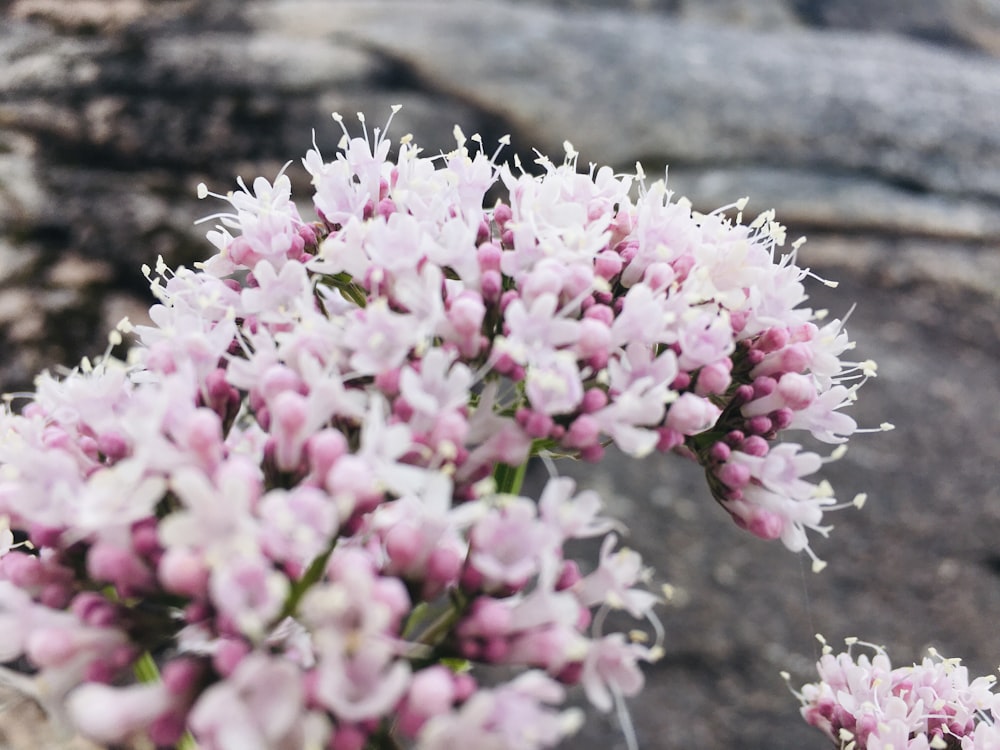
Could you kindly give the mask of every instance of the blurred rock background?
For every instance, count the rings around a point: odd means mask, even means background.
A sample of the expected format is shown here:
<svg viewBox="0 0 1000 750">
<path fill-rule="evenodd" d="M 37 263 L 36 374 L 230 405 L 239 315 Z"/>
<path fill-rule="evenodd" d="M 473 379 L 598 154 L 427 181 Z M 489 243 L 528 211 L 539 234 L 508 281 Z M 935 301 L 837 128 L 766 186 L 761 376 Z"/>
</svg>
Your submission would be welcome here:
<svg viewBox="0 0 1000 750">
<path fill-rule="evenodd" d="M 992 671 L 1000 659 L 1000 435 L 1000 0 L 539 0 L 355 2 L 336 0 L 14 0 L 0 7 L 0 391 L 26 387 L 37 370 L 103 350 L 107 330 L 124 315 L 139 320 L 149 303 L 139 266 L 162 254 L 169 264 L 192 263 L 211 250 L 194 220 L 220 207 L 194 198 L 199 181 L 225 193 L 237 175 L 273 177 L 287 159 L 300 197 L 309 190 L 298 162 L 313 138 L 330 155 L 341 135 L 329 113 L 366 111 L 370 124 L 383 122 L 391 104 L 404 104 L 391 132 L 412 134 L 430 152 L 452 147 L 452 125 L 481 134 L 488 147 L 506 132 L 527 163 L 534 147 L 558 159 L 568 138 L 587 160 L 631 170 L 637 159 L 654 178 L 669 163 L 670 186 L 706 210 L 750 194 L 750 209 L 775 208 L 794 236 L 809 235 L 800 257 L 823 275 L 843 281 L 835 292 L 816 286 L 816 305 L 841 316 L 857 301 L 849 326 L 860 357 L 878 359 L 881 377 L 864 388 L 854 416 L 865 424 L 896 423 L 896 432 L 859 437 L 827 474 L 844 499 L 866 490 L 871 500 L 862 512 L 840 512 L 832 536 L 814 546 L 831 564 L 820 576 L 778 545 L 762 543 L 737 530 L 712 502 L 693 468 L 664 457 L 565 469 L 601 490 L 634 529 L 630 541 L 679 593 L 664 615 L 667 657 L 649 671 L 649 687 L 631 707 L 642 748 L 775 750 L 825 747 L 821 736 L 802 724 L 777 671 L 791 670 L 798 685 L 811 677 L 818 630 L 835 643 L 850 634 L 887 645 L 900 663 L 919 658 L 927 644 L 964 659 L 976 674 Z M 0 748 L 61 748 L 18 702 L 0 726 Z M 595 716 L 573 748 L 624 748 L 613 718 Z"/>
</svg>

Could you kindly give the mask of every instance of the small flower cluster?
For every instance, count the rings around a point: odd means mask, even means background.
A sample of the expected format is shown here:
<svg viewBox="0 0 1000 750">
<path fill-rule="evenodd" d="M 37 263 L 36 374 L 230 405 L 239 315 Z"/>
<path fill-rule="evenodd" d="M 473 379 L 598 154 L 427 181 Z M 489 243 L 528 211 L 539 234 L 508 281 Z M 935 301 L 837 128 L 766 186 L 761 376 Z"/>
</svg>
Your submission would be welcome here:
<svg viewBox="0 0 1000 750">
<path fill-rule="evenodd" d="M 944 659 L 934 650 L 918 664 L 894 669 L 883 648 L 847 638 L 848 651 L 835 655 L 824 641 L 824 652 L 817 666 L 821 681 L 803 686 L 798 696 L 802 704 L 802 717 L 811 725 L 821 730 L 842 750 L 1000 750 L 1000 696 L 993 692 L 996 679 L 991 675 L 970 680 L 968 670 L 956 659 Z M 854 645 L 867 646 L 875 652 L 871 659 L 865 654 L 853 656 Z"/>
<path fill-rule="evenodd" d="M 578 712 L 561 709 L 566 685 L 581 685 L 593 706 L 606 711 L 642 688 L 641 663 L 657 658 L 660 645 L 602 630 L 606 610 L 619 609 L 658 628 L 642 559 L 619 540 L 596 495 L 554 476 L 536 501 L 518 493 L 530 457 L 571 455 L 596 462 L 611 443 L 632 456 L 674 451 L 704 464 L 714 496 L 742 527 L 812 555 L 805 530 L 826 531 L 821 515 L 836 505 L 828 484 L 806 480 L 825 459 L 777 436 L 798 429 L 829 443 L 842 443 L 857 427 L 842 411 L 875 365 L 840 361 L 851 345 L 839 320 L 820 325 L 821 313 L 803 307 L 805 271 L 778 250 L 785 233 L 769 213 L 744 226 L 739 204 L 702 216 L 658 183 L 603 168 L 581 173 L 571 146 L 561 166 L 539 158 L 540 176 L 498 163 L 460 135 L 454 152 L 428 159 L 405 137 L 392 161 L 388 139 L 345 137 L 333 162 L 311 149 L 303 161 L 315 187 L 316 222 L 302 220 L 284 173 L 221 197 L 231 205 L 208 236 L 218 253 L 194 269 L 144 269 L 158 300 L 125 363 L 107 356 L 59 378 L 43 373 L 21 413 L 0 412 L 0 662 L 22 661 L 30 673 L 0 667 L 0 676 L 25 688 L 98 742 L 115 743 L 138 731 L 162 747 L 193 739 L 205 750 L 240 748 L 458 747 L 549 748 L 580 725 Z M 567 541 L 602 538 L 599 560 L 583 565 L 565 554 Z M 155 663 L 162 679 L 121 686 Z M 492 664 L 516 671 L 513 680 L 489 679 Z M 487 193 L 502 188 L 506 197 L 484 210 Z"/>
</svg>

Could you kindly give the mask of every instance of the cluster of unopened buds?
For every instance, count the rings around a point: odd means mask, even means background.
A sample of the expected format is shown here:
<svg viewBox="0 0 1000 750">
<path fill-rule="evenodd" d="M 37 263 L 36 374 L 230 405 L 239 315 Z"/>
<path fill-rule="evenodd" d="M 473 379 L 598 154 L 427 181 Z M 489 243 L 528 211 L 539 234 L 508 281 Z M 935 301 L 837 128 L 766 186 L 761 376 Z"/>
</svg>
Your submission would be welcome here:
<svg viewBox="0 0 1000 750">
<path fill-rule="evenodd" d="M 934 650 L 917 665 L 893 668 L 885 650 L 874 645 L 847 638 L 848 651 L 837 654 L 823 641 L 823 654 L 817 665 L 820 681 L 803 687 L 797 694 L 802 704 L 801 712 L 805 720 L 825 733 L 839 750 L 1000 750 L 1000 695 L 993 693 L 996 680 L 992 675 L 969 679 L 968 670 L 956 659 L 943 658 Z M 854 646 L 865 646 L 875 653 L 870 659 L 867 654 L 853 655 Z"/>
<path fill-rule="evenodd" d="M 0 645 L 0 675 L 94 741 L 112 745 L 143 734 L 155 744 L 212 750 L 490 747 L 524 750 L 554 746 L 581 725 L 580 710 L 565 708 L 565 687 L 579 685 L 595 708 L 610 711 L 643 687 L 641 664 L 658 658 L 663 633 L 652 609 L 660 598 L 638 553 L 620 545 L 621 526 L 603 515 L 599 497 L 554 474 L 537 500 L 519 495 L 528 459 L 570 456 L 596 462 L 610 445 L 634 457 L 674 451 L 704 465 L 712 495 L 741 527 L 813 557 L 806 530 L 824 533 L 823 512 L 839 507 L 828 484 L 809 480 L 827 458 L 778 437 L 797 430 L 830 444 L 842 444 L 857 426 L 843 411 L 875 364 L 842 360 L 851 345 L 841 323 L 803 305 L 806 276 L 770 212 L 744 225 L 741 202 L 706 215 L 673 198 L 663 182 L 601 168 L 580 172 L 572 146 L 559 166 L 541 157 L 537 176 L 499 163 L 459 133 L 455 151 L 428 159 L 405 137 L 394 159 L 380 130 L 345 136 L 332 162 L 311 149 L 303 161 L 314 188 L 315 223 L 300 218 L 285 174 L 221 196 L 232 209 L 208 218 L 216 254 L 194 269 L 145 268 L 156 298 L 148 326 L 119 325 L 111 344 L 132 333 L 138 340 L 122 361 L 107 354 L 58 378 L 43 373 L 33 394 L 14 394 L 0 417 Z M 563 551 L 568 541 L 601 538 L 599 560 L 573 560 Z M 651 628 L 605 633 L 607 611 L 623 610 Z"/>
</svg>

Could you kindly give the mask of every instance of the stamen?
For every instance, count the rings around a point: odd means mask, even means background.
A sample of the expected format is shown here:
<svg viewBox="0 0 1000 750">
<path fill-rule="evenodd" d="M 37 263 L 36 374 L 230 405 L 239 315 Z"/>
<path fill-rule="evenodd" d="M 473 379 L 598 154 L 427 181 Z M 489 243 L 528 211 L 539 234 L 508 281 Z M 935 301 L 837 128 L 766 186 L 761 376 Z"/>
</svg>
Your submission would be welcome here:
<svg viewBox="0 0 1000 750">
<path fill-rule="evenodd" d="M 616 713 L 625 741 L 627 750 L 639 750 L 638 742 L 634 726 L 623 695 L 617 684 L 613 682 L 609 682 L 609 687 L 615 703 Z"/>
<path fill-rule="evenodd" d="M 558 470 L 549 450 L 539 452 L 538 456 L 548 473 L 550 478 L 556 478 L 560 476 Z"/>
</svg>

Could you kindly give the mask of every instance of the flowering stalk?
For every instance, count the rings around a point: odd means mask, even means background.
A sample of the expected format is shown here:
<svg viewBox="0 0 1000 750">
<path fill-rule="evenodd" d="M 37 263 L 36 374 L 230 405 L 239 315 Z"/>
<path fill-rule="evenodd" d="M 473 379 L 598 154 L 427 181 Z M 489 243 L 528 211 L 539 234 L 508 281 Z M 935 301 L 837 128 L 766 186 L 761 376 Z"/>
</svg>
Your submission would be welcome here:
<svg viewBox="0 0 1000 750">
<path fill-rule="evenodd" d="M 641 664 L 658 658 L 662 645 L 603 631 L 607 610 L 620 609 L 660 630 L 649 572 L 636 552 L 617 545 L 619 524 L 603 516 L 599 496 L 555 475 L 535 500 L 520 495 L 529 458 L 568 456 L 596 462 L 611 445 L 632 456 L 674 452 L 704 465 L 712 495 L 742 528 L 813 556 L 806 530 L 827 534 L 823 512 L 839 507 L 828 484 L 808 480 L 826 459 L 780 438 L 794 429 L 838 445 L 857 429 L 843 411 L 875 364 L 840 360 L 852 346 L 840 322 L 803 306 L 805 277 L 771 212 L 743 224 L 743 202 L 703 216 L 657 181 L 592 167 L 581 174 L 571 145 L 561 166 L 540 157 L 538 177 L 470 148 L 459 130 L 454 152 L 429 159 L 406 137 L 391 161 L 389 140 L 365 128 L 364 138 L 345 136 L 332 162 L 310 149 L 303 162 L 312 179 L 317 222 L 302 220 L 284 173 L 221 196 L 231 210 L 209 217 L 216 254 L 193 269 L 144 268 L 157 300 L 148 326 L 119 326 L 139 340 L 124 362 L 107 356 L 58 378 L 43 373 L 23 410 L 0 413 L 0 658 L 26 660 L 34 674 L 2 673 L 96 741 L 112 745 L 140 733 L 160 746 L 178 745 L 189 731 L 200 748 L 449 748 L 461 743 L 509 748 L 550 748 L 580 726 L 579 712 L 562 708 L 566 686 L 580 686 L 596 709 L 610 711 L 643 687 Z M 601 537 L 599 559 L 580 562 L 566 556 L 568 541 Z M 151 653 L 163 674 L 158 682 L 124 685 Z M 513 679 L 487 681 L 496 666 L 513 668 Z M 506 196 L 484 209 L 486 193 L 500 187 Z"/>
<path fill-rule="evenodd" d="M 968 670 L 956 659 L 943 658 L 934 650 L 917 665 L 893 668 L 885 649 L 853 638 L 847 639 L 848 650 L 836 655 L 820 636 L 824 652 L 817 665 L 820 681 L 806 685 L 796 694 L 802 705 L 802 716 L 809 724 L 818 728 L 841 750 L 997 750 L 1000 746 L 1000 696 L 993 692 L 997 679 L 991 675 L 970 680 Z M 874 656 L 854 655 L 854 646 L 863 646 L 873 650 Z"/>
</svg>

